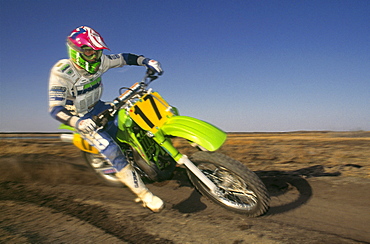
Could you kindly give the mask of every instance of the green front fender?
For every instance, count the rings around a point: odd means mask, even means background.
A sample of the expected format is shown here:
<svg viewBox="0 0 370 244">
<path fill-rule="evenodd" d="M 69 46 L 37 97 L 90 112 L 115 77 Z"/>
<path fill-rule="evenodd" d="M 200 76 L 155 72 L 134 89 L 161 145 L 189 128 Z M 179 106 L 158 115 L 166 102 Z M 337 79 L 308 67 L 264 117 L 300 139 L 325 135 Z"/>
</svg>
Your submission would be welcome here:
<svg viewBox="0 0 370 244">
<path fill-rule="evenodd" d="M 220 148 L 225 141 L 227 136 L 225 132 L 212 125 L 208 123 L 191 117 L 183 116 L 173 116 L 161 127 L 161 131 L 166 135 L 169 135 L 184 138 L 188 140 L 196 143 L 202 147 L 210 151 L 214 151 Z"/>
</svg>

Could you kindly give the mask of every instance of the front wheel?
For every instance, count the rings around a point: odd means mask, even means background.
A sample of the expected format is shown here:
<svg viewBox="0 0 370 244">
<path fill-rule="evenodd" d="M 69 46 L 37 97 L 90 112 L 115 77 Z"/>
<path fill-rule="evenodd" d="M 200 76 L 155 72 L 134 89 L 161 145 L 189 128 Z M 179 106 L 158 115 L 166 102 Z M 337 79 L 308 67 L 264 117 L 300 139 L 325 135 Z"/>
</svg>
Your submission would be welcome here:
<svg viewBox="0 0 370 244">
<path fill-rule="evenodd" d="M 270 199 L 265 186 L 256 174 L 248 169 L 246 166 L 235 160 L 223 154 L 211 152 L 196 152 L 190 159 L 203 173 L 208 178 L 219 188 L 217 194 L 211 192 L 191 171 L 187 170 L 188 176 L 195 187 L 199 190 L 201 194 L 206 196 L 214 202 L 223 207 L 232 211 L 244 214 L 250 217 L 254 217 L 262 215 L 268 211 Z"/>
</svg>

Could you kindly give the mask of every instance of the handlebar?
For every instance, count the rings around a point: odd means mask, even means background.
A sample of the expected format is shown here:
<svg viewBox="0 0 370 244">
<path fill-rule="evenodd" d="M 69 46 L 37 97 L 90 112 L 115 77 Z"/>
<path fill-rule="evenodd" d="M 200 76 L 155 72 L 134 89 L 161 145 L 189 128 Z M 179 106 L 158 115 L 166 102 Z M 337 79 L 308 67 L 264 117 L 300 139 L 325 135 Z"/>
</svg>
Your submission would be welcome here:
<svg viewBox="0 0 370 244">
<path fill-rule="evenodd" d="M 122 87 L 120 90 L 121 95 L 114 99 L 109 109 L 105 110 L 96 116 L 93 116 L 93 120 L 99 128 L 103 128 L 108 122 L 110 118 L 112 118 L 117 111 L 138 93 L 145 91 L 145 88 L 152 82 L 158 78 L 152 70 L 148 69 L 144 77 L 140 83 L 137 83 L 130 87 L 131 88 L 125 87 L 126 91 L 122 93 L 121 94 Z"/>
</svg>

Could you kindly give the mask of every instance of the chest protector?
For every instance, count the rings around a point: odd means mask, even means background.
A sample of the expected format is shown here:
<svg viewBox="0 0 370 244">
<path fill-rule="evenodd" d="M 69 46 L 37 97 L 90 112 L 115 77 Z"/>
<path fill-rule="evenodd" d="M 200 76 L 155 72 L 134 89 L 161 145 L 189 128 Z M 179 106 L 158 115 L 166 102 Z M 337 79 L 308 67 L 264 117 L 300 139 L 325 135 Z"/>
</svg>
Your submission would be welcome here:
<svg viewBox="0 0 370 244">
<path fill-rule="evenodd" d="M 99 72 L 98 73 L 92 76 L 92 78 L 88 78 L 84 76 L 80 76 L 80 77 L 74 85 L 73 92 L 72 92 L 74 97 L 75 97 L 74 103 L 76 110 L 78 114 L 83 114 L 93 107 L 97 101 L 99 101 L 102 95 L 103 87 L 102 88 L 101 78 Z"/>
</svg>

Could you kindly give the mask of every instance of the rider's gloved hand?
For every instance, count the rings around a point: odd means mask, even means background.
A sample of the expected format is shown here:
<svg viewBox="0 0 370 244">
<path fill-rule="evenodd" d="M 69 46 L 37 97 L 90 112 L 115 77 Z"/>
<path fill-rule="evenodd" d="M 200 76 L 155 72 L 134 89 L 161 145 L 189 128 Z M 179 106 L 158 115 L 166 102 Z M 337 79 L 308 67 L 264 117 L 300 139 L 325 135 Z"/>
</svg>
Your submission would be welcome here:
<svg viewBox="0 0 370 244">
<path fill-rule="evenodd" d="M 79 119 L 76 124 L 75 128 L 77 128 L 77 130 L 82 131 L 84 133 L 89 133 L 93 131 L 94 131 L 97 126 L 95 122 L 91 119 L 90 118 L 86 119 Z"/>
<path fill-rule="evenodd" d="M 162 75 L 163 73 L 163 71 L 159 62 L 148 58 L 145 58 L 142 62 L 147 68 L 148 69 L 154 72 L 155 73 L 153 74 L 158 73 L 158 75 Z"/>
</svg>

